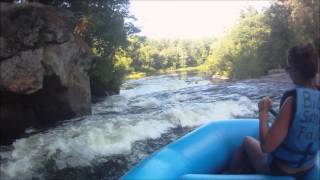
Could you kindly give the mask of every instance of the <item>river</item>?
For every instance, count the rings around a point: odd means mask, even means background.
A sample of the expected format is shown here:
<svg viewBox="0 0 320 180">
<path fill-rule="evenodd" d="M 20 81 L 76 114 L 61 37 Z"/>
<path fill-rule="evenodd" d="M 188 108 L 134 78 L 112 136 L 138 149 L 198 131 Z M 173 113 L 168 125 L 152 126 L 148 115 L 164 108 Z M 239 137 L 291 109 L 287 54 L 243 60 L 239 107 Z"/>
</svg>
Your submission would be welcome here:
<svg viewBox="0 0 320 180">
<path fill-rule="evenodd" d="M 293 87 L 288 78 L 283 74 L 248 80 L 224 82 L 217 82 L 202 74 L 193 73 L 191 74 L 175 74 L 146 77 L 138 80 L 130 80 L 123 84 L 119 95 L 109 96 L 105 100 L 94 105 L 92 115 L 86 116 L 65 121 L 49 129 L 28 129 L 24 138 L 18 139 L 10 146 L 0 146 L 1 166 L 0 179 L 68 179 L 72 180 L 99 179 L 117 179 L 146 156 L 206 122 L 222 119 L 246 117 L 244 118 L 257 118 L 257 101 L 265 96 L 271 96 L 274 102 L 274 109 L 278 108 L 281 95 L 284 91 Z"/>
</svg>

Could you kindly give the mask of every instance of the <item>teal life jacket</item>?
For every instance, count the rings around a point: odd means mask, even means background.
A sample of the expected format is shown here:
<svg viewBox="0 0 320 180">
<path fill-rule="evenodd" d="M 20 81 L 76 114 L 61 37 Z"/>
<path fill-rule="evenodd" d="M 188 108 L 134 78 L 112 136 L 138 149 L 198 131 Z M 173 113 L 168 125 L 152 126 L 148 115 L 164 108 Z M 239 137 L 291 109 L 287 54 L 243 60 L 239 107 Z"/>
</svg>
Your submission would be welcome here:
<svg viewBox="0 0 320 180">
<path fill-rule="evenodd" d="M 285 139 L 279 146 L 276 150 L 271 153 L 269 157 L 276 160 L 286 164 L 290 167 L 299 168 L 314 163 L 317 153 L 320 148 L 320 95 L 320 91 L 318 90 L 307 88 L 297 88 L 296 90 L 297 94 L 296 99 L 296 110 L 292 124 L 289 128 L 288 133 Z"/>
</svg>

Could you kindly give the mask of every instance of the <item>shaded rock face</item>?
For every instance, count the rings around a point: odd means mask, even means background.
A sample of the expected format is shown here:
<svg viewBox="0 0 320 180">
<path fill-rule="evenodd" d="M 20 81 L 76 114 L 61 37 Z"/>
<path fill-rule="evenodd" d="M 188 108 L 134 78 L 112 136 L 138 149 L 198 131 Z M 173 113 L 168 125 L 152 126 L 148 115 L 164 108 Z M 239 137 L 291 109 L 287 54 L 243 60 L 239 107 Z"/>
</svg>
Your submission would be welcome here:
<svg viewBox="0 0 320 180">
<path fill-rule="evenodd" d="M 75 19 L 72 13 L 66 10 L 53 7 L 44 6 L 40 4 L 31 4 L 21 5 L 2 3 L 0 5 L 0 15 L 1 21 L 0 32 L 0 140 L 0 144 L 8 144 L 11 140 L 20 136 L 28 126 L 46 125 L 54 122 L 58 120 L 62 120 L 91 113 L 91 100 L 90 81 L 88 73 L 92 67 L 95 58 L 87 44 L 73 34 L 73 30 L 75 25 Z"/>
</svg>

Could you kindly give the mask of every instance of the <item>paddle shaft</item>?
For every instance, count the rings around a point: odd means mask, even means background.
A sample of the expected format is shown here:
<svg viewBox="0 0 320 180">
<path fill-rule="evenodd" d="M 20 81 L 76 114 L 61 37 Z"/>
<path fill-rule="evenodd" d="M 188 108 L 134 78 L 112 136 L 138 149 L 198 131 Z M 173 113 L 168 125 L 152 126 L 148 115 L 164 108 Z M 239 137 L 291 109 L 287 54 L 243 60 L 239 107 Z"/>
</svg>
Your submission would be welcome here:
<svg viewBox="0 0 320 180">
<path fill-rule="evenodd" d="M 276 117 L 278 113 L 274 110 L 272 108 L 268 111 L 275 117 Z"/>
</svg>

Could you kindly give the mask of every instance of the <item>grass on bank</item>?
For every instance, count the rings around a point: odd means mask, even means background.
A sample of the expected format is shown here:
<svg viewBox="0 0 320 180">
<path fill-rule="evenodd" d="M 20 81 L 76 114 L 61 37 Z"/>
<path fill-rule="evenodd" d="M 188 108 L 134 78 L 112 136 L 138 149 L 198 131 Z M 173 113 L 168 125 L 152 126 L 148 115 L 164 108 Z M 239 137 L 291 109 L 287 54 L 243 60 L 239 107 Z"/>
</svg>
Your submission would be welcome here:
<svg viewBox="0 0 320 180">
<path fill-rule="evenodd" d="M 125 79 L 139 79 L 147 76 L 163 74 L 170 74 L 184 72 L 190 72 L 195 71 L 202 72 L 206 72 L 208 71 L 208 67 L 204 65 L 199 65 L 201 66 L 191 67 L 187 67 L 175 69 L 167 69 L 153 70 L 155 69 L 146 68 L 140 69 L 134 72 L 128 74 Z"/>
<path fill-rule="evenodd" d="M 125 79 L 139 79 L 145 77 L 146 77 L 146 73 L 144 72 L 133 72 L 129 74 L 128 74 Z"/>
</svg>

